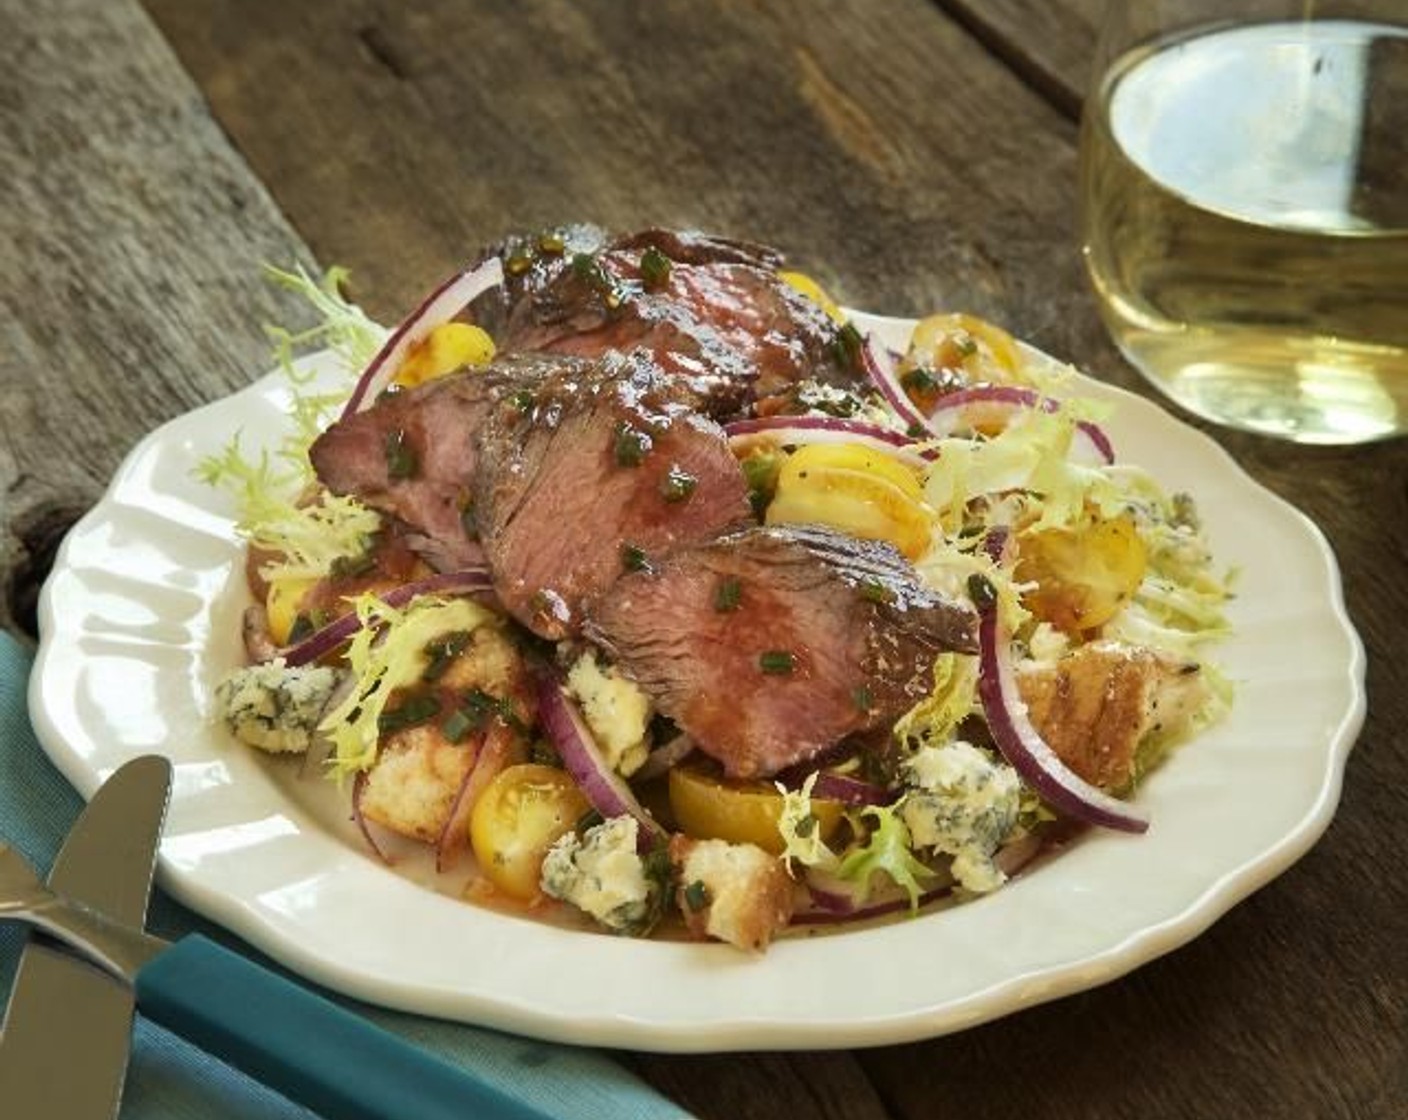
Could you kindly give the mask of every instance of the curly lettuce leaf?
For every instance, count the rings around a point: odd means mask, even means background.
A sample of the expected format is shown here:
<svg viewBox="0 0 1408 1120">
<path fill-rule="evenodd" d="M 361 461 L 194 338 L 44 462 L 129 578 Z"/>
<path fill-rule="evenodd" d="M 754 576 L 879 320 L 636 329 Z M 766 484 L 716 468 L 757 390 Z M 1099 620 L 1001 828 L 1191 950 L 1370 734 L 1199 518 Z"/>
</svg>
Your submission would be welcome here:
<svg viewBox="0 0 1408 1120">
<path fill-rule="evenodd" d="M 354 682 L 342 701 L 325 715 L 318 728 L 333 741 L 332 767 L 340 777 L 369 768 L 377 758 L 380 717 L 395 690 L 419 682 L 428 662 L 427 646 L 435 639 L 450 632 L 468 632 L 497 618 L 491 611 L 467 599 L 418 598 L 404 609 L 396 609 L 370 593 L 356 597 L 352 605 L 362 626 L 350 641 L 345 657 Z"/>
<path fill-rule="evenodd" d="M 923 881 L 935 879 L 937 873 L 914 855 L 909 830 L 893 806 L 866 806 L 861 817 L 873 819 L 873 825 L 864 841 L 854 846 L 844 854 L 834 870 L 836 878 L 856 885 L 862 903 L 874 889 L 874 877 L 878 874 L 885 876 L 908 894 L 912 911 L 917 909 L 924 890 Z"/>
<path fill-rule="evenodd" d="M 800 790 L 789 790 L 781 783 L 774 784 L 782 798 L 782 807 L 779 814 L 778 829 L 784 844 L 784 849 L 780 856 L 789 873 L 793 873 L 793 860 L 807 867 L 829 868 L 836 863 L 836 856 L 822 840 L 820 826 L 811 806 L 811 795 L 818 775 L 814 773 L 808 776 Z"/>
<path fill-rule="evenodd" d="M 977 693 L 977 658 L 947 651 L 936 658 L 933 669 L 933 687 L 930 694 L 899 718 L 894 725 L 894 736 L 902 744 L 939 746 L 952 739 L 959 724 L 972 713 L 980 709 Z"/>
</svg>

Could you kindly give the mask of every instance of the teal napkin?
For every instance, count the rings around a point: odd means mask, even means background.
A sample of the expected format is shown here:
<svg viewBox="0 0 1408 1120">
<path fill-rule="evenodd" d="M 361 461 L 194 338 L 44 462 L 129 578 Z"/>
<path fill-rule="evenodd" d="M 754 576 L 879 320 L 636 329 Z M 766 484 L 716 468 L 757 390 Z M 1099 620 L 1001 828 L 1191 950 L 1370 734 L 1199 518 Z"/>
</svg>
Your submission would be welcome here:
<svg viewBox="0 0 1408 1120">
<path fill-rule="evenodd" d="M 543 1043 L 487 1030 L 383 1010 L 331 996 L 379 1024 L 549 1114 L 568 1120 L 653 1120 L 689 1116 L 612 1060 L 598 1052 Z M 307 1120 L 312 1114 L 139 1017 L 135 1029 L 131 1063 L 120 1118 L 129 1120 Z M 0 631 L 0 836 L 46 873 L 83 801 L 45 756 L 31 729 L 24 703 L 31 656 L 10 636 Z M 157 935 L 172 939 L 194 930 L 269 964 L 248 946 L 157 892 L 152 901 L 148 928 Z M 7 999 L 26 931 L 15 923 L 0 923 L 0 999 Z"/>
</svg>

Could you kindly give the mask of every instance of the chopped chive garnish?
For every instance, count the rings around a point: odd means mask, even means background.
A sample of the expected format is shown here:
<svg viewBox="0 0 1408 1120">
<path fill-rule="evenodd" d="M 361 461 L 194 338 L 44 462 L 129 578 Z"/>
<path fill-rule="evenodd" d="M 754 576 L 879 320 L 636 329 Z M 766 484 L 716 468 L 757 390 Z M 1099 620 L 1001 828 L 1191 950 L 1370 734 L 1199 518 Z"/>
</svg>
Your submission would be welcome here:
<svg viewBox="0 0 1408 1120">
<path fill-rule="evenodd" d="M 369 574 L 375 569 L 376 561 L 369 544 L 362 553 L 350 556 L 340 556 L 335 559 L 330 567 L 329 574 L 335 580 L 352 579 Z"/>
<path fill-rule="evenodd" d="M 833 344 L 834 354 L 842 364 L 855 368 L 860 364 L 860 356 L 864 346 L 864 340 L 857 328 L 852 323 L 846 323 L 839 328 Z"/>
<path fill-rule="evenodd" d="M 378 718 L 378 730 L 382 735 L 402 730 L 423 723 L 439 713 L 441 704 L 434 695 L 422 695 L 412 697 L 402 702 L 397 708 L 384 711 Z"/>
<path fill-rule="evenodd" d="M 997 603 L 996 591 L 990 581 L 983 574 L 975 573 L 969 576 L 967 583 L 969 594 L 975 606 L 981 611 L 993 609 Z"/>
<path fill-rule="evenodd" d="M 676 464 L 671 466 L 661 481 L 660 488 L 662 495 L 667 502 L 676 503 L 687 500 L 694 492 L 698 484 L 698 479 L 693 475 L 685 471 Z"/>
<path fill-rule="evenodd" d="M 648 558 L 644 550 L 632 544 L 626 543 L 621 546 L 622 563 L 625 570 L 633 572 L 648 570 L 650 566 Z"/>
<path fill-rule="evenodd" d="M 789 675 L 795 670 L 795 655 L 789 650 L 769 650 L 759 655 L 759 665 L 764 673 L 772 675 Z"/>
<path fill-rule="evenodd" d="M 618 427 L 614 445 L 615 462 L 621 467 L 636 467 L 640 465 L 651 448 L 652 442 L 650 435 L 622 422 Z"/>
<path fill-rule="evenodd" d="M 418 472 L 419 466 L 417 457 L 413 448 L 407 443 L 404 431 L 396 429 L 387 434 L 384 444 L 384 451 L 388 477 L 393 480 L 403 480 L 414 478 Z"/>
<path fill-rule="evenodd" d="M 874 706 L 874 699 L 871 689 L 865 685 L 860 685 L 853 690 L 852 697 L 855 707 L 862 712 L 870 712 Z"/>
<path fill-rule="evenodd" d="M 529 746 L 529 761 L 541 765 L 549 766 L 560 769 L 563 765 L 561 757 L 551 743 L 545 739 L 537 738 Z"/>
<path fill-rule="evenodd" d="M 288 644 L 294 644 L 303 640 L 316 631 L 313 621 L 308 614 L 299 613 L 290 628 L 288 636 Z"/>
<path fill-rule="evenodd" d="M 900 381 L 905 388 L 923 392 L 933 391 L 939 388 L 939 383 L 930 372 L 922 367 L 916 367 L 902 374 Z"/>
<path fill-rule="evenodd" d="M 468 631 L 455 631 L 443 635 L 427 643 L 424 651 L 428 659 L 426 667 L 422 673 L 422 679 L 428 681 L 438 680 L 446 672 L 453 660 L 461 654 L 468 646 L 471 636 Z"/>
<path fill-rule="evenodd" d="M 646 289 L 652 291 L 660 289 L 668 282 L 672 268 L 672 261 L 652 245 L 643 252 L 640 263 L 640 270 L 643 283 Z"/>
<path fill-rule="evenodd" d="M 525 413 L 529 411 L 535 403 L 535 397 L 531 390 L 521 389 L 514 393 L 510 398 L 511 404 L 519 411 Z"/>
<path fill-rule="evenodd" d="M 955 346 L 959 355 L 963 358 L 969 357 L 978 352 L 978 345 L 975 339 L 969 335 L 965 334 L 961 334 L 955 338 Z"/>
<path fill-rule="evenodd" d="M 462 709 L 456 709 L 441 723 L 440 730 L 443 737 L 451 743 L 458 743 L 464 740 L 475 727 L 473 719 Z"/>
<path fill-rule="evenodd" d="M 472 540 L 478 538 L 478 528 L 475 504 L 471 501 L 462 508 L 460 515 L 460 522 L 466 536 Z"/>
<path fill-rule="evenodd" d="M 865 578 L 860 585 L 860 591 L 863 598 L 871 602 L 883 604 L 893 602 L 895 595 L 893 589 L 882 581 L 874 578 Z"/>
<path fill-rule="evenodd" d="M 695 879 L 683 888 L 684 901 L 689 910 L 696 913 L 707 907 L 712 900 L 711 892 L 703 881 Z"/>
<path fill-rule="evenodd" d="M 740 603 L 741 597 L 741 581 L 734 577 L 725 577 L 716 588 L 714 598 L 714 608 L 716 612 L 725 613 L 736 610 Z"/>
</svg>

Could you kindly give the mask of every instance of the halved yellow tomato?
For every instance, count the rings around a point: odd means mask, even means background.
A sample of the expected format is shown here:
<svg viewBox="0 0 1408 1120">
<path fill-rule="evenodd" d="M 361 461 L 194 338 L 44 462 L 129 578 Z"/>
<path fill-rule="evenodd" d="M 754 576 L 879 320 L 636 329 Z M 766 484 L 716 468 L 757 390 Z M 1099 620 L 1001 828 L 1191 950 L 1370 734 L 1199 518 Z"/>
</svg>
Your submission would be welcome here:
<svg viewBox="0 0 1408 1120">
<path fill-rule="evenodd" d="M 1023 601 L 1036 617 L 1070 633 L 1091 630 L 1109 621 L 1131 598 L 1143 580 L 1147 564 L 1147 551 L 1131 515 L 1123 514 L 1108 518 L 1092 516 L 1075 529 L 1055 528 L 1021 533 L 1015 575 L 1019 582 L 1035 581 L 1036 587 L 1024 594 Z"/>
<path fill-rule="evenodd" d="M 919 479 L 912 469 L 883 451 L 860 444 L 814 444 L 801 447 L 786 459 L 778 474 L 775 493 L 764 518 L 768 524 L 824 524 L 863 539 L 888 541 L 909 559 L 916 559 L 929 548 L 935 515 L 923 501 Z"/>
<path fill-rule="evenodd" d="M 426 338 L 413 346 L 394 377 L 395 384 L 407 387 L 413 387 L 451 372 L 464 366 L 481 366 L 492 360 L 495 354 L 495 346 L 491 337 L 479 326 L 457 322 L 449 322 L 433 329 Z"/>
<path fill-rule="evenodd" d="M 269 633 L 276 645 L 286 645 L 298 616 L 303 599 L 319 580 L 311 578 L 285 578 L 272 580 L 268 583 L 265 601 Z"/>
<path fill-rule="evenodd" d="M 1020 372 L 1022 360 L 1019 347 L 1010 334 L 983 319 L 965 313 L 944 313 L 926 317 L 917 324 L 911 336 L 910 356 L 921 364 L 937 369 L 956 368 L 974 374 L 974 379 L 1008 383 Z"/>
<path fill-rule="evenodd" d="M 696 839 L 720 839 L 735 843 L 751 843 L 775 855 L 783 853 L 784 845 L 778 826 L 783 806 L 783 797 L 772 784 L 760 781 L 733 781 L 711 773 L 699 765 L 687 763 L 673 768 L 669 775 L 669 804 L 679 830 Z M 843 807 L 840 802 L 813 797 L 811 807 L 824 841 L 832 834 L 842 819 Z"/>
<path fill-rule="evenodd" d="M 549 847 L 560 837 L 571 830 L 591 807 L 571 777 L 562 770 L 539 764 L 525 763 L 507 767 L 493 778 L 476 801 L 470 820 L 471 845 L 482 872 L 495 886 L 512 897 L 529 902 L 538 896 L 542 862 Z"/>
</svg>

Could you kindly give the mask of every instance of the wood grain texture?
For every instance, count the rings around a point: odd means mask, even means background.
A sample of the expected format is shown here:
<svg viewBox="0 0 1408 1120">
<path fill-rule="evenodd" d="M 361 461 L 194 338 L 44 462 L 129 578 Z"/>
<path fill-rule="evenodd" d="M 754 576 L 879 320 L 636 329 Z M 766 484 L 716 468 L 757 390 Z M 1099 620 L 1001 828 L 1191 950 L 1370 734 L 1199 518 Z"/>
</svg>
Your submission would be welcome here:
<svg viewBox="0 0 1408 1120">
<path fill-rule="evenodd" d="M 943 10 L 967 30 L 1036 92 L 1070 120 L 1077 120 L 1090 82 L 1090 63 L 1103 17 L 1112 0 L 933 0 Z"/>
<path fill-rule="evenodd" d="M 509 228 L 584 217 L 623 227 L 658 222 L 706 227 L 778 243 L 852 305 L 907 315 L 942 306 L 976 311 L 1124 386 L 1144 390 L 1100 329 L 1074 250 L 1075 127 L 1022 57 L 1061 77 L 1079 68 L 1093 0 L 963 0 L 964 20 L 920 0 L 873 5 L 664 0 L 647 5 L 553 0 L 294 5 L 270 0 L 149 0 L 149 8 L 230 137 L 319 260 L 353 268 L 355 295 L 390 319 L 483 243 Z M 640 1073 L 704 1118 L 785 1116 L 1138 1120 L 1309 1117 L 1383 1120 L 1408 1114 L 1408 890 L 1396 864 L 1408 841 L 1403 792 L 1408 776 L 1408 639 L 1408 441 L 1352 450 L 1306 449 L 1218 431 L 1245 469 L 1321 523 L 1342 561 L 1348 604 L 1369 649 L 1370 717 L 1349 768 L 1341 811 L 1321 845 L 1192 944 L 1114 984 L 945 1039 L 867 1052 L 630 1058 Z M 2 233 L 20 248 L 0 264 L 5 316 L 0 481 L 8 490 L 0 574 L 12 574 L 40 510 L 59 523 L 90 501 L 118 458 L 143 429 L 251 377 L 265 362 L 259 323 L 287 312 L 253 277 L 260 259 L 286 260 L 302 247 L 267 197 L 252 185 L 185 78 L 128 6 L 69 1 L 24 19 L 19 47 L 0 34 Z M 33 368 L 46 369 L 52 393 L 31 390 Z"/>
<path fill-rule="evenodd" d="M 229 391 L 270 363 L 260 324 L 291 309 L 257 280 L 262 261 L 288 262 L 307 252 L 222 136 L 196 90 L 142 10 L 134 4 L 65 0 L 31 8 L 6 1 L 0 20 L 0 324 L 0 501 L 4 508 L 0 553 L 0 623 L 33 629 L 34 593 L 62 533 L 98 496 L 125 451 L 158 422 Z"/>
</svg>

